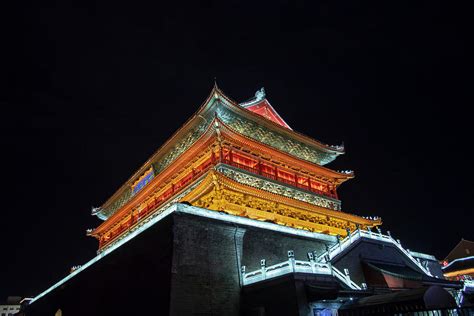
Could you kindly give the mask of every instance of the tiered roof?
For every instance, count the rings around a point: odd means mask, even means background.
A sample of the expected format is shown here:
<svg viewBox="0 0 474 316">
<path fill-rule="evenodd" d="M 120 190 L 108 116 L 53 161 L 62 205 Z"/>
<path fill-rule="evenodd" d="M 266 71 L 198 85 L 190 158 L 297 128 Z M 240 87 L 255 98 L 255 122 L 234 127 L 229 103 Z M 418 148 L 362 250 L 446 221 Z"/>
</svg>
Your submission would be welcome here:
<svg viewBox="0 0 474 316">
<path fill-rule="evenodd" d="M 344 147 L 327 145 L 290 129 L 270 104 L 261 90 L 257 92 L 256 97 L 249 101 L 240 104 L 228 97 L 215 85 L 208 97 L 192 117 L 185 122 L 120 188 L 101 207 L 93 209 L 93 214 L 104 220 L 128 202 L 133 197 L 132 185 L 152 167 L 156 175 L 162 172 L 174 161 L 194 144 L 203 134 L 215 132 L 216 125 L 211 123 L 217 118 L 223 125 L 236 133 L 249 138 L 295 158 L 302 162 L 322 166 L 334 160 L 338 156 L 344 153 Z M 352 178 L 352 174 L 337 173 L 329 169 L 321 168 L 325 172 L 329 172 L 334 176 L 344 179 Z"/>
<path fill-rule="evenodd" d="M 175 202 L 187 202 L 207 209 L 311 231 L 335 235 L 344 235 L 358 227 L 365 228 L 380 225 L 381 219 L 370 219 L 341 212 L 341 202 L 337 196 L 336 187 L 354 176 L 352 172 L 339 172 L 323 167 L 345 151 L 343 147 L 327 145 L 292 130 L 269 103 L 261 89 L 252 100 L 239 104 L 225 95 L 216 85 L 209 96 L 194 115 L 101 207 L 93 209 L 93 214 L 104 220 L 103 224 L 87 233 L 99 239 L 99 249 L 103 250 L 141 225 L 149 218 Z"/>
</svg>

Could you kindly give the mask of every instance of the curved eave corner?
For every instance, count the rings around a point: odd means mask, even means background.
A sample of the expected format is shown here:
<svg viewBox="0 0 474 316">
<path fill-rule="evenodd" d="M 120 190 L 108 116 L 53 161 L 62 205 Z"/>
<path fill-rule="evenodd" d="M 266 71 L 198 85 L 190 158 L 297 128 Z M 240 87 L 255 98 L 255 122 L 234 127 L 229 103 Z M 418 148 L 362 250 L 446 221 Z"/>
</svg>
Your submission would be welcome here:
<svg viewBox="0 0 474 316">
<path fill-rule="evenodd" d="M 372 228 L 373 227 L 377 227 L 382 225 L 383 224 L 382 219 L 381 217 L 372 217 L 364 216 L 354 215 L 364 219 L 365 220 L 370 222 Z"/>
<path fill-rule="evenodd" d="M 339 186 L 347 181 L 352 179 L 355 178 L 355 174 L 354 171 L 350 170 L 337 170 L 339 171 L 335 171 L 338 176 L 336 178 L 336 186 L 339 187 Z"/>
<path fill-rule="evenodd" d="M 174 142 L 192 123 L 196 118 L 200 117 L 202 118 L 201 114 L 204 115 L 216 102 L 221 101 L 227 103 L 238 104 L 223 93 L 215 83 L 212 89 L 208 96 L 195 113 L 176 131 L 168 138 L 166 142 L 157 149 L 153 154 L 116 192 L 108 199 L 103 203 L 101 207 L 93 208 L 92 215 L 97 216 L 100 220 L 105 220 L 113 214 L 108 214 L 107 207 L 118 198 L 118 195 L 122 193 L 125 189 L 128 186 L 153 163 L 161 153 L 163 153 L 168 146 Z"/>
<path fill-rule="evenodd" d="M 321 159 L 320 164 L 322 166 L 326 165 L 330 163 L 335 160 L 338 156 L 343 154 L 344 153 L 340 153 L 336 152 L 337 153 L 328 153 L 328 154 L 325 159 Z"/>
<path fill-rule="evenodd" d="M 92 216 L 96 216 L 100 219 L 104 221 L 109 217 L 106 213 L 105 215 L 105 209 L 101 207 L 93 207 L 91 213 Z"/>
</svg>

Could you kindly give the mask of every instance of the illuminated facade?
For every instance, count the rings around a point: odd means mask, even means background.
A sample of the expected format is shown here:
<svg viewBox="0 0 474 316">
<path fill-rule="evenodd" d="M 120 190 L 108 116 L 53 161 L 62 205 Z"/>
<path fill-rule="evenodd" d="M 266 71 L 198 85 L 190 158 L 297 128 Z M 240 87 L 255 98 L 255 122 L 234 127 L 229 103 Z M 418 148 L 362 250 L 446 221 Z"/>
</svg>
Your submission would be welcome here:
<svg viewBox="0 0 474 316">
<path fill-rule="evenodd" d="M 237 103 L 227 96 L 215 85 L 209 96 L 194 115 L 111 197 L 100 207 L 94 208 L 92 213 L 104 222 L 87 233 L 99 240 L 98 255 L 85 264 L 74 267 L 70 274 L 35 297 L 24 315 L 28 316 L 61 314 L 72 315 L 126 315 L 137 314 L 182 315 L 412 315 L 417 312 L 439 315 L 462 305 L 464 294 L 474 288 L 474 283 L 445 280 L 439 261 L 431 255 L 407 250 L 389 232 L 381 233 L 381 218 L 360 216 L 344 212 L 337 191 L 340 185 L 355 176 L 351 171 L 335 171 L 324 166 L 345 152 L 343 146 L 330 146 L 293 131 L 269 103 L 262 88 L 249 102 Z"/>
<path fill-rule="evenodd" d="M 352 172 L 339 172 L 323 167 L 345 152 L 343 146 L 329 146 L 294 131 L 289 126 L 278 114 L 266 99 L 263 89 L 257 92 L 252 100 L 240 104 L 227 97 L 216 85 L 206 100 L 194 115 L 102 206 L 93 210 L 93 214 L 106 221 L 88 233 L 99 240 L 99 251 L 103 250 L 138 227 L 148 217 L 174 202 L 187 202 L 194 206 L 310 231 L 333 235 L 345 236 L 358 228 L 365 229 L 381 225 L 381 219 L 370 219 L 343 212 L 337 192 L 339 186 L 354 176 Z"/>
</svg>

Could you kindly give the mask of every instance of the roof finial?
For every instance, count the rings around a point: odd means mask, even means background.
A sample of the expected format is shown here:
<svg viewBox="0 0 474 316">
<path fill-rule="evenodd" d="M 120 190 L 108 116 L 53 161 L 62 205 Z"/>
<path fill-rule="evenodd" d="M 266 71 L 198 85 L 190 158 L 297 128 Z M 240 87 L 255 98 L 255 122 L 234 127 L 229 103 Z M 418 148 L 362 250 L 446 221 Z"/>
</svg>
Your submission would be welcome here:
<svg viewBox="0 0 474 316">
<path fill-rule="evenodd" d="M 218 78 L 214 77 L 214 85 L 212 91 L 214 95 L 214 98 L 217 99 L 219 98 L 220 90 L 217 84 L 217 79 Z"/>
<path fill-rule="evenodd" d="M 265 91 L 263 87 L 261 89 L 256 91 L 255 95 L 255 99 L 258 101 L 263 100 L 265 97 Z"/>
</svg>

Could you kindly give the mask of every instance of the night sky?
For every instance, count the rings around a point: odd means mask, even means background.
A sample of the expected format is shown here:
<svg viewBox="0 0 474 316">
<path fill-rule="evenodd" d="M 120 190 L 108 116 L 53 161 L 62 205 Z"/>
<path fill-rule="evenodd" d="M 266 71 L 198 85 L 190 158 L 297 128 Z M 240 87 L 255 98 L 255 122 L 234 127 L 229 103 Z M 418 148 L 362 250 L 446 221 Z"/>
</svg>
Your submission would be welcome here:
<svg viewBox="0 0 474 316">
<path fill-rule="evenodd" d="M 234 100 L 242 101 L 252 97 L 257 89 L 265 87 L 269 101 L 292 128 L 327 144 L 345 144 L 346 154 L 327 166 L 334 169 L 354 169 L 356 178 L 342 185 L 339 191 L 344 211 L 360 215 L 377 215 L 383 218 L 383 230 L 389 230 L 406 248 L 433 254 L 442 260 L 461 238 L 474 240 L 472 197 L 474 170 L 470 152 L 473 119 L 468 110 L 471 105 L 472 68 L 467 50 L 469 12 L 453 2 L 429 1 L 396 2 L 392 1 L 276 1 L 261 3 L 233 1 L 153 2 L 142 4 L 135 2 L 88 3 L 88 1 L 59 1 L 32 5 L 21 2 L 18 7 L 1 10 L 4 15 L 0 48 L 5 55 L 1 60 L 0 116 L 2 159 L 0 247 L 0 300 L 8 295 L 35 296 L 65 275 L 71 266 L 82 264 L 94 256 L 98 245 L 95 239 L 86 236 L 86 229 L 98 226 L 100 221 L 90 215 L 91 207 L 101 205 L 177 129 L 189 118 L 207 97 L 216 76 L 219 87 Z"/>
</svg>

